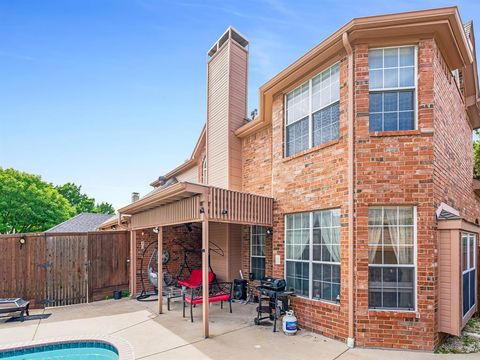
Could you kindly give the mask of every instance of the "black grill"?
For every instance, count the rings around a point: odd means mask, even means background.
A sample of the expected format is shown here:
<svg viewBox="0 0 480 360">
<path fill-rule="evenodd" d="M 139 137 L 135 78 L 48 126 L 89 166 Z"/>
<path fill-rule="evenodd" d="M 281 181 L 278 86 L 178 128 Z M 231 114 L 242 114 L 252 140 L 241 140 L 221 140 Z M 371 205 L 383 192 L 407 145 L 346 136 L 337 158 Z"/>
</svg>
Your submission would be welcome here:
<svg viewBox="0 0 480 360">
<path fill-rule="evenodd" d="M 256 325 L 259 325 L 261 321 L 268 319 L 273 321 L 273 330 L 275 333 L 277 319 L 287 311 L 288 311 L 288 297 L 294 293 L 292 292 L 285 291 L 286 285 L 285 279 L 269 277 L 265 277 L 260 281 L 260 285 L 256 287 L 259 293 L 259 304 L 257 308 L 257 316 L 254 321 Z M 267 316 L 262 316 L 263 313 Z"/>
</svg>

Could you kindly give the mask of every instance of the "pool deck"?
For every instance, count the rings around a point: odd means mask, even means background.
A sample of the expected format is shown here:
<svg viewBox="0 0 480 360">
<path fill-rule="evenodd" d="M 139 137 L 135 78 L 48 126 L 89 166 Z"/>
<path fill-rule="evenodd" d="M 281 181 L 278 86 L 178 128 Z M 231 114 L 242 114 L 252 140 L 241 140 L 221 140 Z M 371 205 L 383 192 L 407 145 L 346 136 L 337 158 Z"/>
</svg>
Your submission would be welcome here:
<svg viewBox="0 0 480 360">
<path fill-rule="evenodd" d="M 180 302 L 174 303 L 171 311 L 158 316 L 154 311 L 156 302 L 140 302 L 128 299 L 116 300 L 109 300 L 79 305 L 41 310 L 32 310 L 30 315 L 51 314 L 48 318 L 6 323 L 7 318 L 0 318 L 0 346 L 16 343 L 40 342 L 44 340 L 68 337 L 109 337 L 127 341 L 132 347 L 136 359 L 208 359 L 217 360 L 250 359 L 298 359 L 349 360 L 353 359 L 368 360 L 382 359 L 397 360 L 421 360 L 480 359 L 480 354 L 456 355 L 441 355 L 423 352 L 396 351 L 365 349 L 348 349 L 344 343 L 302 330 L 295 336 L 287 336 L 280 332 L 272 333 L 271 326 L 254 326 L 253 321 L 255 313 L 255 305 L 233 304 L 233 314 L 228 313 L 228 306 L 221 310 L 219 304 L 211 304 L 210 310 L 211 328 L 211 337 L 207 339 L 202 338 L 201 307 L 194 309 L 194 324 L 187 318 L 182 318 Z"/>
</svg>

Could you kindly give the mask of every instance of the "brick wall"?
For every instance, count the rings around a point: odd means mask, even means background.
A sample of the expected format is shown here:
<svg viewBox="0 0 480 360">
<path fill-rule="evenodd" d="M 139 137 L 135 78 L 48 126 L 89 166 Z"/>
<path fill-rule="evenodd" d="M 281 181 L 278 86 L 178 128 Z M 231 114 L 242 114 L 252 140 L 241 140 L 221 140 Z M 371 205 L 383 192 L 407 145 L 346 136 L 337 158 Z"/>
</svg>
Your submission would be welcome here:
<svg viewBox="0 0 480 360">
<path fill-rule="evenodd" d="M 443 202 L 460 211 L 460 215 L 470 222 L 478 221 L 480 209 L 478 199 L 471 190 L 473 174 L 472 143 L 472 129 L 468 121 L 464 107 L 464 99 L 453 77 L 445 64 L 441 54 L 438 49 L 434 48 L 433 58 L 434 62 L 434 111 L 435 117 L 434 130 L 434 153 L 435 157 L 434 170 L 434 185 L 435 207 Z M 451 136 L 453 132 L 456 136 Z"/>
<path fill-rule="evenodd" d="M 435 264 L 436 260 L 435 209 L 432 201 L 433 193 L 433 138 L 431 132 L 433 125 L 433 110 L 430 106 L 433 102 L 433 55 L 432 48 L 434 44 L 432 40 L 423 40 L 419 42 L 418 57 L 418 131 L 410 131 L 381 134 L 369 133 L 368 44 L 355 46 L 355 185 L 356 189 L 355 202 L 356 219 L 355 238 L 355 264 L 356 302 L 355 306 L 356 340 L 358 345 L 370 347 L 387 347 L 431 350 L 436 343 L 435 334 L 436 281 Z M 373 205 L 412 205 L 417 207 L 417 312 L 408 312 L 375 311 L 368 309 L 368 208 Z"/>
<path fill-rule="evenodd" d="M 188 232 L 184 225 L 172 226 L 163 227 L 163 248 L 169 252 L 170 258 L 169 262 L 163 267 L 163 271 L 168 271 L 175 279 L 179 274 L 183 261 L 184 252 L 182 246 L 179 245 L 179 240 L 187 248 L 201 249 L 201 224 L 194 223 L 192 226 L 192 232 Z M 152 229 L 136 230 L 136 235 L 137 249 L 136 253 L 137 259 L 137 289 L 138 294 L 142 290 L 141 275 L 141 262 L 144 251 L 150 243 L 155 243 L 146 250 L 144 257 L 143 269 L 144 283 L 147 291 L 153 291 L 153 287 L 148 280 L 148 263 L 153 252 L 157 247 L 157 235 Z M 201 268 L 201 253 L 188 254 L 188 263 L 192 269 Z M 182 272 L 183 277 L 188 276 L 188 270 Z"/>
<path fill-rule="evenodd" d="M 471 189 L 472 177 L 471 129 L 467 120 L 462 97 L 444 62 L 433 39 L 421 39 L 418 44 L 418 129 L 413 131 L 369 133 L 368 44 L 357 44 L 354 48 L 354 106 L 355 156 L 354 161 L 355 183 L 354 275 L 355 287 L 355 337 L 358 346 L 433 350 L 439 343 L 443 335 L 435 331 L 438 305 L 437 237 L 435 211 L 440 202 L 444 202 L 457 209 L 467 220 L 475 222 L 480 210 L 479 203 Z M 343 340 L 347 338 L 348 289 L 347 170 L 347 119 L 346 115 L 347 87 L 347 63 L 344 55 L 338 54 L 341 61 L 340 92 L 340 139 L 285 159 L 283 155 L 284 122 L 283 93 L 273 99 L 272 125 L 243 139 L 244 170 L 243 175 L 243 191 L 268 195 L 274 198 L 274 221 L 271 254 L 267 260 L 267 271 L 278 277 L 284 277 L 284 215 L 291 213 L 332 208 L 341 208 L 341 298 L 340 305 L 297 297 L 292 301 L 300 326 Z M 417 260 L 416 289 L 417 309 L 413 312 L 376 311 L 368 309 L 368 207 L 377 205 L 400 205 L 417 206 Z M 244 272 L 249 272 L 249 230 L 244 228 L 243 253 Z M 275 255 L 280 255 L 281 265 L 273 264 Z"/>
<path fill-rule="evenodd" d="M 346 106 L 347 87 L 345 85 L 347 77 L 347 61 L 339 53 L 341 90 L 340 103 L 340 139 L 300 153 L 285 159 L 283 155 L 284 122 L 283 95 L 281 94 L 274 99 L 271 128 L 264 129 L 244 139 L 243 144 L 244 170 L 243 175 L 243 191 L 271 196 L 275 199 L 274 208 L 274 220 L 272 244 L 272 252 L 266 260 L 267 273 L 279 277 L 284 277 L 284 215 L 297 212 L 336 208 L 341 208 L 341 245 L 342 271 L 341 276 L 342 288 L 346 288 L 348 256 L 347 251 L 347 185 L 346 181 L 347 171 L 347 152 L 346 133 L 347 129 Z M 293 300 L 294 310 L 301 326 L 336 338 L 347 339 L 347 291 L 341 291 L 341 305 L 299 298 Z M 244 242 L 244 266 L 249 268 L 249 236 L 247 231 Z M 275 265 L 273 261 L 276 255 L 280 255 L 282 265 Z"/>
</svg>

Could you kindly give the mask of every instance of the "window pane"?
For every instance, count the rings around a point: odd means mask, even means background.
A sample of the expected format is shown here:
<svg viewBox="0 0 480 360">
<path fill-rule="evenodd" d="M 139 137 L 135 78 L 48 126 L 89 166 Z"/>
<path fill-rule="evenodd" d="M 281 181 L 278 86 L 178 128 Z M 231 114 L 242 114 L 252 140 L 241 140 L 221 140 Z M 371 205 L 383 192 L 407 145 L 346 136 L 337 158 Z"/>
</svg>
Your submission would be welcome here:
<svg viewBox="0 0 480 360">
<path fill-rule="evenodd" d="M 382 131 L 383 129 L 382 118 L 382 114 L 370 114 L 369 119 L 369 131 L 373 132 L 376 131 Z"/>
<path fill-rule="evenodd" d="M 381 93 L 370 93 L 369 98 L 369 112 L 382 112 L 383 110 L 382 104 L 383 102 L 383 98 L 382 100 L 383 94 Z"/>
<path fill-rule="evenodd" d="M 397 119 L 398 113 L 396 112 L 392 112 L 394 113 L 384 113 L 384 131 L 394 131 L 398 129 L 398 124 Z"/>
<path fill-rule="evenodd" d="M 398 298 L 399 302 L 398 307 L 401 309 L 413 310 L 414 308 L 414 294 L 413 289 L 399 289 L 398 292 Z"/>
<path fill-rule="evenodd" d="M 465 271 L 468 269 L 468 235 L 466 234 L 462 234 L 462 270 Z"/>
<path fill-rule="evenodd" d="M 412 67 L 409 67 L 405 68 L 400 68 L 399 71 L 399 77 L 400 75 L 399 82 L 399 86 L 402 87 L 409 87 L 414 86 L 414 68 Z"/>
<path fill-rule="evenodd" d="M 381 225 L 383 224 L 382 215 L 382 208 L 380 208 L 370 207 L 368 210 L 368 225 Z"/>
<path fill-rule="evenodd" d="M 334 139 L 338 138 L 339 120 L 339 103 L 336 103 L 319 111 L 313 114 L 313 146 L 316 146 L 325 143 Z"/>
<path fill-rule="evenodd" d="M 381 291 L 377 291 L 369 290 L 369 307 L 372 308 L 381 308 L 382 306 L 382 295 Z"/>
<path fill-rule="evenodd" d="M 384 82 L 383 87 L 386 88 L 394 88 L 398 87 L 398 72 L 397 68 L 393 68 L 395 69 L 385 69 L 384 72 Z"/>
<path fill-rule="evenodd" d="M 415 128 L 414 123 L 414 113 L 413 111 L 410 111 L 406 112 L 400 112 L 399 115 L 399 129 L 397 130 L 412 130 Z"/>
<path fill-rule="evenodd" d="M 382 256 L 382 247 L 381 245 L 379 246 L 369 246 L 369 263 L 372 264 L 381 264 L 383 263 Z"/>
<path fill-rule="evenodd" d="M 384 256 L 383 263 L 386 264 L 398 264 L 398 260 L 397 256 L 398 248 L 397 246 L 384 246 L 383 248 Z"/>
<path fill-rule="evenodd" d="M 370 69 L 375 69 L 382 68 L 383 66 L 383 51 L 382 49 L 378 49 L 376 50 L 370 50 L 368 60 Z"/>
<path fill-rule="evenodd" d="M 476 250 L 474 246 L 475 241 L 474 240 L 474 236 L 473 236 L 470 234 L 469 238 L 470 242 L 470 246 L 469 255 L 470 259 L 469 260 L 469 268 L 472 269 L 475 267 L 474 257 L 475 255 Z"/>
<path fill-rule="evenodd" d="M 288 157 L 296 153 L 304 150 L 308 148 L 308 140 L 309 136 L 308 131 L 308 118 L 306 118 L 286 127 L 286 133 L 286 152 Z"/>
<path fill-rule="evenodd" d="M 383 71 L 381 70 L 370 70 L 369 73 L 369 88 L 372 89 L 382 89 L 383 87 Z"/>
<path fill-rule="evenodd" d="M 469 296 L 469 282 L 470 284 L 469 277 L 469 272 L 468 272 L 464 274 L 463 275 L 463 315 L 465 315 L 469 310 L 470 309 L 469 302 L 470 297 Z"/>
<path fill-rule="evenodd" d="M 413 225 L 413 208 L 411 207 L 399 207 L 398 210 L 398 218 L 399 216 L 398 223 L 401 225 Z"/>
<path fill-rule="evenodd" d="M 308 115 L 309 107 L 309 83 L 307 82 L 298 88 L 294 90 L 287 95 L 287 125 L 291 124 L 300 119 Z"/>
<path fill-rule="evenodd" d="M 386 308 L 398 308 L 397 303 L 397 293 L 396 289 L 383 289 L 383 298 L 382 296 L 383 303 L 383 307 Z"/>
<path fill-rule="evenodd" d="M 404 91 L 398 92 L 399 96 L 399 109 L 400 111 L 407 110 L 414 110 L 413 106 L 414 94 L 413 90 L 411 91 Z"/>
<path fill-rule="evenodd" d="M 476 272 L 477 271 L 474 270 L 470 271 L 469 280 L 470 281 L 469 286 L 469 291 L 470 299 L 469 303 L 470 309 L 475 305 L 475 290 L 476 276 Z"/>
<path fill-rule="evenodd" d="M 414 64 L 414 48 L 413 46 L 411 47 L 402 47 L 399 49 L 400 61 L 400 66 L 413 66 Z"/>
<path fill-rule="evenodd" d="M 389 49 L 384 49 L 384 68 L 393 67 L 398 67 L 398 48 L 387 48 Z"/>
<path fill-rule="evenodd" d="M 397 111 L 398 109 L 398 93 L 396 92 L 385 92 L 384 94 L 383 92 L 384 98 L 384 111 L 386 112 Z"/>
</svg>

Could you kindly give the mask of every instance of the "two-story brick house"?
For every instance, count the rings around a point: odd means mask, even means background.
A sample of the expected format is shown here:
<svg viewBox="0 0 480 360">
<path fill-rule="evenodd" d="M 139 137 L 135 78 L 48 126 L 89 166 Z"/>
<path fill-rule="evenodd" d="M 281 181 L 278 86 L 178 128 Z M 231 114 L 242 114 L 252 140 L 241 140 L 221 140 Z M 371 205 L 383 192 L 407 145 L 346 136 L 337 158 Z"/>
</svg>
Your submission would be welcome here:
<svg viewBox="0 0 480 360">
<path fill-rule="evenodd" d="M 205 214 L 201 215 L 204 236 L 213 238 L 227 249 L 225 259 L 212 259 L 221 270 L 219 276 L 232 281 L 240 269 L 258 278 L 266 274 L 284 278 L 296 295 L 292 302 L 301 326 L 344 341 L 351 345 L 432 350 L 440 343 L 444 334 L 458 334 L 477 308 L 478 280 L 477 265 L 480 203 L 474 191 L 472 156 L 472 131 L 480 126 L 478 84 L 473 23 L 462 24 L 457 8 L 446 8 L 353 19 L 261 87 L 259 113 L 253 120 L 246 121 L 247 97 L 248 40 L 231 27 L 208 52 L 207 121 L 191 159 L 153 184 L 155 191 L 139 201 L 120 209 L 120 214 L 131 219 L 132 232 L 158 224 L 173 225 L 186 221 L 200 221 L 196 214 L 164 222 L 161 207 L 208 191 L 210 195 L 201 199 L 202 210 L 219 208 L 222 212 L 205 231 Z M 252 203 L 259 204 L 273 198 L 272 218 L 264 221 L 252 217 L 240 221 L 230 213 L 248 211 L 226 196 L 218 199 L 212 187 L 260 197 Z M 169 181 L 178 183 L 170 187 L 162 185 Z"/>
</svg>

